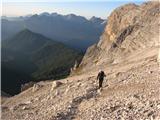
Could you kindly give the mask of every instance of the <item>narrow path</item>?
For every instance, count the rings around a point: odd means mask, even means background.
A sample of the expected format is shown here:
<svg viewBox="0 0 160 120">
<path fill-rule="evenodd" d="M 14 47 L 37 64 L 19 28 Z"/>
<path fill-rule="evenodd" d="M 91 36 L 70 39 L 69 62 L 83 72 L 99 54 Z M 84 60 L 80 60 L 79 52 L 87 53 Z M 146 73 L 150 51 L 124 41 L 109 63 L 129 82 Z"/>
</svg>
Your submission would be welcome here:
<svg viewBox="0 0 160 120">
<path fill-rule="evenodd" d="M 57 113 L 57 115 L 52 117 L 52 119 L 50 120 L 71 120 L 75 119 L 75 117 L 78 112 L 78 107 L 81 103 L 83 100 L 88 100 L 92 98 L 97 96 L 97 88 L 92 88 L 90 89 L 86 92 L 87 93 L 82 96 L 79 96 L 73 99 L 70 105 L 65 109 L 67 109 L 66 111 L 68 112 L 63 112 Z"/>
</svg>

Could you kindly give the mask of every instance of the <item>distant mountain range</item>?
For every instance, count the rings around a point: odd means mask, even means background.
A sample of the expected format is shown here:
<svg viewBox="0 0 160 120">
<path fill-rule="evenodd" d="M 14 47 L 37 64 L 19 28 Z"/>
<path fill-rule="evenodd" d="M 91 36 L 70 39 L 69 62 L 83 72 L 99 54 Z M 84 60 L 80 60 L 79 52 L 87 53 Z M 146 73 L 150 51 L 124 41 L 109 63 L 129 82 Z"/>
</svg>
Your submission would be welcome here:
<svg viewBox="0 0 160 120">
<path fill-rule="evenodd" d="M 70 73 L 70 68 L 74 66 L 75 62 L 75 61 L 79 61 L 81 58 L 81 54 L 80 54 L 74 50 L 56 41 L 50 39 L 39 34 L 33 32 L 27 29 L 25 29 L 12 37 L 2 41 L 2 63 L 1 61 L 2 69 L 2 91 L 3 91 L 12 95 L 17 93 L 20 92 L 20 88 L 21 84 L 23 84 L 32 80 L 37 81 L 44 79 L 55 79 L 62 78 L 66 76 Z"/>
<path fill-rule="evenodd" d="M 99 38 L 99 37 L 102 33 L 106 24 L 106 20 L 100 19 L 102 18 L 93 17 L 89 20 L 84 17 L 75 15 L 74 14 L 62 15 L 56 13 L 52 13 L 50 14 L 46 12 L 44 12 L 44 13 L 26 16 L 16 17 L 7 17 L 3 16 L 2 19 L 2 40 L 8 39 L 25 28 L 31 30 L 32 32 L 39 33 L 49 38 L 63 43 L 71 47 L 81 51 L 84 51 L 91 45 L 98 42 Z"/>
</svg>

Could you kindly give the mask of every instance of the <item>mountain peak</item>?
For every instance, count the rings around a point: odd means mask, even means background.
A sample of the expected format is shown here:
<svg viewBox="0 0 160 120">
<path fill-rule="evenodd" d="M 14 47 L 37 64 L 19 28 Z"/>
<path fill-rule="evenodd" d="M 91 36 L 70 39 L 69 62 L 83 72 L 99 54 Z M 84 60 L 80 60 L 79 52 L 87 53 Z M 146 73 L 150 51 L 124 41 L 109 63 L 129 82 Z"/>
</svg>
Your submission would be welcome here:
<svg viewBox="0 0 160 120">
<path fill-rule="evenodd" d="M 24 32 L 33 33 L 32 31 L 26 28 L 20 32 Z"/>
<path fill-rule="evenodd" d="M 35 33 L 30 30 L 26 28 L 24 29 L 18 33 L 17 34 L 19 35 L 24 34 L 28 35 L 27 34 L 29 35 L 30 34 L 37 34 Z M 16 35 L 15 34 L 15 36 L 16 36 Z"/>
<path fill-rule="evenodd" d="M 94 20 L 97 19 L 104 20 L 99 17 L 92 16 L 90 19 L 90 20 Z"/>
<path fill-rule="evenodd" d="M 56 12 L 52 13 L 51 12 L 51 16 L 55 16 L 60 15 Z"/>
<path fill-rule="evenodd" d="M 50 16 L 50 13 L 46 12 L 44 12 L 39 15 L 41 16 Z"/>
<path fill-rule="evenodd" d="M 69 20 L 80 21 L 86 21 L 87 19 L 85 17 L 76 15 L 74 14 L 69 14 L 64 16 Z"/>
<path fill-rule="evenodd" d="M 128 58 L 129 60 L 129 56 L 134 53 L 142 50 L 143 53 L 143 49 L 146 48 L 150 49 L 150 47 L 155 47 L 158 42 L 158 37 L 159 35 L 154 33 L 158 33 L 158 23 L 159 6 L 160 4 L 157 2 L 148 2 L 147 4 L 138 6 L 134 4 L 127 4 L 117 8 L 112 12 L 108 18 L 106 27 L 105 28 L 104 32 L 100 38 L 100 40 L 97 44 L 93 46 L 88 49 L 84 58 L 82 62 L 82 67 L 84 64 L 86 68 L 87 64 L 88 64 L 88 70 L 91 66 L 91 62 L 95 59 L 97 65 L 105 62 L 108 63 L 113 63 L 113 64 L 117 63 L 122 62 Z M 95 57 L 95 50 L 99 56 L 97 61 L 97 57 Z M 94 17 L 92 17 L 91 20 L 98 20 Z M 147 38 L 153 38 L 152 40 Z M 94 66 L 95 64 L 96 63 L 92 63 Z"/>
<path fill-rule="evenodd" d="M 106 20 L 104 20 L 99 17 L 96 17 L 94 16 L 89 19 L 92 23 L 102 23 Z"/>
</svg>

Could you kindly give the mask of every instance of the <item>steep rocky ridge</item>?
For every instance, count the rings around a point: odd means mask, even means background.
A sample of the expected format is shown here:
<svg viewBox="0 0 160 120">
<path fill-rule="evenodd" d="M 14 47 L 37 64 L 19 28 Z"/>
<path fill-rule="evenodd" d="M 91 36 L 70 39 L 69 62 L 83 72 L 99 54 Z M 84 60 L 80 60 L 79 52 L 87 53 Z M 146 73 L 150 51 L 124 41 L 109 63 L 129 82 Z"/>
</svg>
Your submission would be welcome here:
<svg viewBox="0 0 160 120">
<path fill-rule="evenodd" d="M 131 57 L 129 57 L 137 52 L 150 51 L 150 49 L 157 49 L 156 55 L 157 55 L 158 49 L 159 31 L 159 27 L 160 3 L 158 2 L 148 2 L 139 6 L 134 4 L 128 4 L 118 8 L 114 10 L 108 18 L 108 23 L 106 27 L 104 32 L 100 38 L 100 42 L 99 43 L 94 45 L 89 48 L 88 49 L 85 56 L 84 57 L 80 66 L 80 69 L 86 69 L 91 68 L 95 66 L 101 65 L 109 63 L 117 63 L 126 61 L 131 60 Z"/>
</svg>

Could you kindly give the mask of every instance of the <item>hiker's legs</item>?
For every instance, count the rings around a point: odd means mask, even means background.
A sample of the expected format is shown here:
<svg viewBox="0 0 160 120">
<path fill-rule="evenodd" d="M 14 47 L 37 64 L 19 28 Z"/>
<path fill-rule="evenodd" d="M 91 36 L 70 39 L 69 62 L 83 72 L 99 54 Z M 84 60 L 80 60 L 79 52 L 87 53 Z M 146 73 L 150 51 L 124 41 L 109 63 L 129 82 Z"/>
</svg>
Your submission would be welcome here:
<svg viewBox="0 0 160 120">
<path fill-rule="evenodd" d="M 103 79 L 99 79 L 99 89 L 102 88 Z"/>
</svg>

